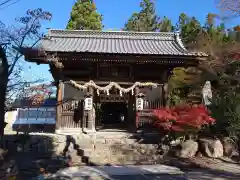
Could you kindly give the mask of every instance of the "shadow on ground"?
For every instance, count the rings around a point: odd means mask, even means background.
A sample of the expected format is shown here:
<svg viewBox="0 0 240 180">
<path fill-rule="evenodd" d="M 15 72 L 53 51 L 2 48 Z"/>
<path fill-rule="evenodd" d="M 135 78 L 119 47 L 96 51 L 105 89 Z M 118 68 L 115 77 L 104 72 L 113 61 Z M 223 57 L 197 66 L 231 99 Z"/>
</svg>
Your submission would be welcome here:
<svg viewBox="0 0 240 180">
<path fill-rule="evenodd" d="M 63 168 L 68 167 L 68 165 L 65 157 L 60 155 L 56 156 L 54 146 L 55 146 L 53 137 L 45 135 L 27 135 L 21 134 L 19 135 L 5 135 L 3 140 L 1 143 L 4 149 L 8 149 L 8 154 L 4 161 L 1 162 L 1 166 L 0 173 L 3 177 L 7 175 L 14 175 L 18 172 L 17 178 L 26 180 L 30 178 L 38 176 L 42 174 L 48 173 L 56 173 L 59 169 Z"/>
<path fill-rule="evenodd" d="M 200 180 L 198 179 L 205 180 L 217 178 L 228 179 L 240 179 L 240 168 L 236 166 L 231 166 L 231 163 L 227 162 L 220 162 L 220 161 L 212 166 L 209 164 L 215 161 L 212 159 L 207 160 L 207 158 L 202 159 L 201 157 L 200 159 L 196 158 L 188 159 L 176 157 L 166 157 L 162 160 L 162 164 L 163 164 L 176 167 L 180 169 L 186 173 L 191 180 Z"/>
<path fill-rule="evenodd" d="M 127 149 L 123 146 L 112 145 L 118 149 L 119 154 L 125 155 L 125 162 L 135 157 L 134 165 L 153 164 L 158 164 L 165 165 L 178 168 L 185 173 L 185 178 L 193 180 L 208 180 L 216 178 L 229 179 L 233 179 L 240 180 L 240 166 L 232 162 L 227 161 L 210 159 L 206 158 L 201 158 L 195 157 L 197 158 L 186 159 L 178 157 L 168 156 L 170 155 L 161 156 L 161 151 L 156 151 L 154 152 L 151 148 L 143 150 L 140 148 L 139 150 L 135 148 L 131 150 Z M 210 163 L 212 164 L 210 168 Z"/>
<path fill-rule="evenodd" d="M 84 165 L 92 166 L 96 166 L 98 165 L 90 161 L 90 157 L 86 156 L 84 152 L 84 148 L 80 147 L 77 143 L 74 137 L 73 136 L 67 135 L 66 137 L 66 141 L 65 146 L 63 150 L 63 156 L 68 158 L 70 162 L 76 162 L 76 158 L 77 160 L 78 161 L 82 161 L 80 162 L 85 164 Z M 73 149 L 71 151 L 70 147 L 72 144 Z M 71 153 L 74 149 L 75 152 L 73 153 Z M 72 154 L 70 156 L 69 152 Z M 73 163 L 72 165 L 74 165 Z"/>
</svg>

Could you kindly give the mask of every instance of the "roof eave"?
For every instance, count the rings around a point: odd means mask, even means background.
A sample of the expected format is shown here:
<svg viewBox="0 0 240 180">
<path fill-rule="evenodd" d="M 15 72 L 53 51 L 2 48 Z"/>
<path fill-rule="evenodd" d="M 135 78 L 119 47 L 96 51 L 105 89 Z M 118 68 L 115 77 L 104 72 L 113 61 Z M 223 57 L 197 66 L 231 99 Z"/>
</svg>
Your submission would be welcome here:
<svg viewBox="0 0 240 180">
<path fill-rule="evenodd" d="M 184 45 L 184 44 L 181 38 L 180 39 L 180 35 L 179 32 L 176 32 L 175 34 L 175 38 L 176 42 L 179 47 L 180 48 L 187 53 L 192 54 L 196 57 L 208 57 L 209 55 L 203 52 L 194 52 L 188 51 Z"/>
<path fill-rule="evenodd" d="M 39 64 L 47 64 L 46 60 L 45 60 L 46 58 L 42 50 L 42 49 L 37 48 L 23 47 L 19 48 L 17 47 L 13 47 L 13 48 L 24 56 L 24 60 L 28 62 L 31 62 Z"/>
</svg>

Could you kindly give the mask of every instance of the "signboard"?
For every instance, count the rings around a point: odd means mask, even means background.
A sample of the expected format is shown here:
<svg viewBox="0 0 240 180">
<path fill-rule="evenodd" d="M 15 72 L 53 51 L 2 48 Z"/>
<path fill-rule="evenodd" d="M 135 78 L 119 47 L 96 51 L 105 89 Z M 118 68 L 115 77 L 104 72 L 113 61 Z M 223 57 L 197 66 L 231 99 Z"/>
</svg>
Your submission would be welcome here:
<svg viewBox="0 0 240 180">
<path fill-rule="evenodd" d="M 15 120 L 13 124 L 13 125 L 20 124 L 55 124 L 56 118 L 56 108 L 54 107 L 41 107 L 37 108 L 18 108 L 17 111 L 17 115 Z"/>
<path fill-rule="evenodd" d="M 137 98 L 136 101 L 136 107 L 137 111 L 139 111 L 143 110 L 144 104 L 144 100 L 141 98 Z"/>
</svg>

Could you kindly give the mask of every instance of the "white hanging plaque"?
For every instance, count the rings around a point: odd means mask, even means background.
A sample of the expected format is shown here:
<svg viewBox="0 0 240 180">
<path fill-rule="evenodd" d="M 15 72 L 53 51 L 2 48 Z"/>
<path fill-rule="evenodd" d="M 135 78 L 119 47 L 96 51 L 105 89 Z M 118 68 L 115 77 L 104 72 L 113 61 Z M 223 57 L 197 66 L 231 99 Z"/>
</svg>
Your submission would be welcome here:
<svg viewBox="0 0 240 180">
<path fill-rule="evenodd" d="M 84 103 L 84 110 L 88 110 L 87 111 L 91 110 L 93 105 L 92 98 L 85 98 Z"/>
<path fill-rule="evenodd" d="M 144 100 L 141 98 L 137 98 L 136 101 L 136 110 L 139 111 L 143 110 Z"/>
</svg>

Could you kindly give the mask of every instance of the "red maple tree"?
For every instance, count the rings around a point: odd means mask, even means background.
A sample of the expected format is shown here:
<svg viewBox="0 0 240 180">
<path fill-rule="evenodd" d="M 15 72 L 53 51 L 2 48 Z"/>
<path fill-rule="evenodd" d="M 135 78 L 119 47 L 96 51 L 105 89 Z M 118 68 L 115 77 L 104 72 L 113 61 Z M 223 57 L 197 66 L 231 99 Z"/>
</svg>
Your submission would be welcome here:
<svg viewBox="0 0 240 180">
<path fill-rule="evenodd" d="M 209 125 L 214 123 L 216 121 L 210 115 L 210 114 L 206 107 L 202 105 L 197 105 L 193 106 L 187 105 L 180 105 L 182 106 L 177 106 L 170 108 L 166 108 L 156 109 L 152 110 L 154 117 L 156 117 L 155 125 L 160 128 L 162 128 L 168 131 L 180 132 L 193 131 L 199 131 L 205 125 Z"/>
<path fill-rule="evenodd" d="M 38 105 L 42 103 L 45 99 L 47 97 L 51 97 L 49 96 L 53 93 L 52 92 L 49 88 L 53 86 L 53 84 L 51 83 L 49 84 L 43 84 L 35 86 L 33 86 L 29 87 L 29 90 L 33 93 L 27 98 L 30 99 L 32 101 L 32 105 Z"/>
</svg>

